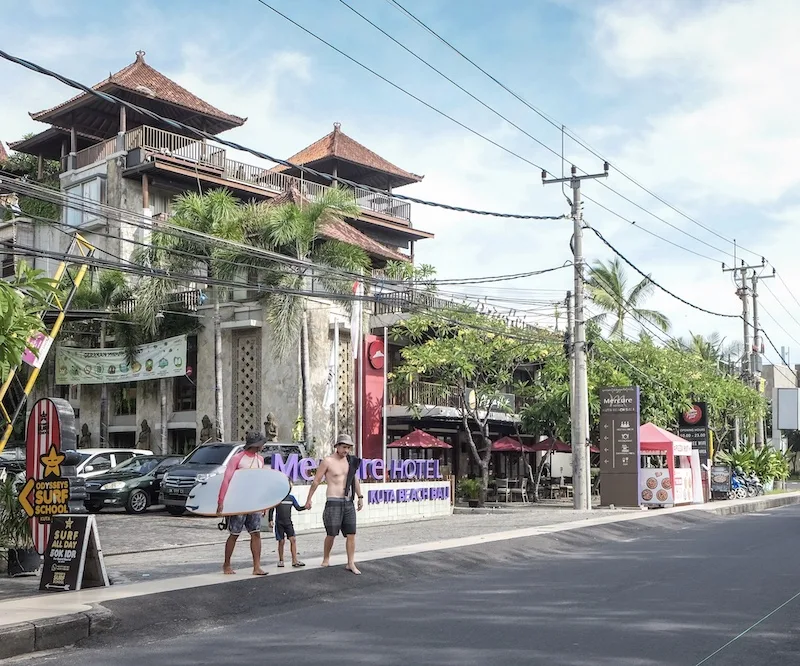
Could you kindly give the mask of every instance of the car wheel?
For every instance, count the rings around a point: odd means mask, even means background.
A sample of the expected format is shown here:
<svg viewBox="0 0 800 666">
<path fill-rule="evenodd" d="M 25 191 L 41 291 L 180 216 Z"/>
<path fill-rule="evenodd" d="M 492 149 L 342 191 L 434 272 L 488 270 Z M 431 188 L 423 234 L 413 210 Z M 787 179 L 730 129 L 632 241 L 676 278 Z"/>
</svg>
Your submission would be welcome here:
<svg viewBox="0 0 800 666">
<path fill-rule="evenodd" d="M 86 508 L 90 513 L 99 513 L 102 508 L 102 504 L 95 502 L 88 502 L 84 504 Z"/>
<path fill-rule="evenodd" d="M 174 516 L 182 516 L 185 512 L 185 508 L 180 506 L 166 506 L 168 513 Z"/>
<path fill-rule="evenodd" d="M 125 507 L 127 512 L 133 514 L 139 514 L 144 512 L 148 507 L 149 503 L 147 495 L 143 490 L 138 489 L 131 492 Z"/>
</svg>

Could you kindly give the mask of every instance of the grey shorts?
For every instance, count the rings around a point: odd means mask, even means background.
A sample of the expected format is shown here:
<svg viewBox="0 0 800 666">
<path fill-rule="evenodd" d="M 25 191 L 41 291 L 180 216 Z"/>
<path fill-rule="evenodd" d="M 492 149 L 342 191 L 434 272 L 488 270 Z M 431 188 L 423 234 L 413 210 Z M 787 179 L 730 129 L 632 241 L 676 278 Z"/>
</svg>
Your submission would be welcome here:
<svg viewBox="0 0 800 666">
<path fill-rule="evenodd" d="M 261 511 L 256 513 L 228 516 L 228 528 L 230 533 L 234 535 L 239 535 L 244 528 L 248 533 L 259 533 L 261 529 L 262 517 Z"/>
<path fill-rule="evenodd" d="M 339 498 L 329 498 L 326 503 L 323 515 L 323 522 L 328 536 L 337 536 L 340 531 L 343 536 L 353 535 L 356 534 L 356 510 L 353 501 L 349 499 Z"/>
</svg>

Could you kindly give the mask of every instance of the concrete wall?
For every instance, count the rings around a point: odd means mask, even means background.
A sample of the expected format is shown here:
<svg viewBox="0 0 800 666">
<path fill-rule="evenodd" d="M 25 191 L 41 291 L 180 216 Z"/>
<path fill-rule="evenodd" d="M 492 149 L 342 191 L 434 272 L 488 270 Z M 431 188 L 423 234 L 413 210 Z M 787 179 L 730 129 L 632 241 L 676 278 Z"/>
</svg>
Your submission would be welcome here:
<svg viewBox="0 0 800 666">
<path fill-rule="evenodd" d="M 449 481 L 420 481 L 401 483 L 365 483 L 361 485 L 364 502 L 364 508 L 357 515 L 357 526 L 380 523 L 406 522 L 452 515 L 452 507 Z M 322 517 L 325 504 L 325 486 L 317 489 L 312 502 L 312 510 L 299 512 L 293 509 L 292 520 L 297 532 L 302 532 L 324 528 Z M 447 499 L 428 500 L 407 498 L 403 501 L 377 502 L 370 492 L 392 490 L 396 496 L 399 489 L 410 495 L 411 489 L 440 489 L 445 492 Z M 302 507 L 305 503 L 310 485 L 295 485 L 291 491 Z"/>
</svg>

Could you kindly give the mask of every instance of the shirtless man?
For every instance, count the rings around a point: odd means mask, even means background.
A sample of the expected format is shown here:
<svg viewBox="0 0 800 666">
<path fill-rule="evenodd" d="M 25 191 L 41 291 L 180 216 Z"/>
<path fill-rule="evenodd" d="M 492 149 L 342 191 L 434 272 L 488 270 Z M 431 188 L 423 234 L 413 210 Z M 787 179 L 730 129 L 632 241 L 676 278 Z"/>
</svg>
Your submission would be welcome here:
<svg viewBox="0 0 800 666">
<path fill-rule="evenodd" d="M 348 456 L 354 447 L 351 437 L 346 434 L 340 434 L 336 442 L 334 454 L 321 461 L 309 491 L 305 508 L 310 509 L 312 505 L 312 497 L 324 477 L 326 481 L 327 499 L 323 515 L 323 520 L 326 530 L 322 566 L 327 568 L 335 538 L 340 531 L 346 538 L 347 565 L 346 569 L 357 575 L 361 573 L 355 564 L 354 557 L 355 552 L 356 512 L 353 503 L 353 491 L 358 499 L 358 512 L 363 509 L 363 499 L 360 482 L 357 475 L 353 480 L 349 495 L 346 494 L 346 484 L 350 467 Z"/>
</svg>

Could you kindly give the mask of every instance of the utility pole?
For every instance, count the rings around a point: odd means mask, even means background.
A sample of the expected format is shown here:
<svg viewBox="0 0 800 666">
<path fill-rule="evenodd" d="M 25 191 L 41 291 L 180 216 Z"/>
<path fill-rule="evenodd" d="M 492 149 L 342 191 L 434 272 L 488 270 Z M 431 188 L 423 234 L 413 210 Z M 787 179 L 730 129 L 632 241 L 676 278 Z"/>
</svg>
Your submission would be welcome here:
<svg viewBox="0 0 800 666">
<path fill-rule="evenodd" d="M 590 475 L 588 418 L 589 411 L 584 302 L 584 275 L 582 202 L 580 189 L 582 180 L 604 178 L 608 177 L 609 166 L 606 161 L 603 173 L 578 176 L 576 167 L 572 165 L 570 177 L 548 179 L 546 170 L 542 172 L 543 184 L 563 183 L 568 182 L 572 190 L 571 211 L 573 222 L 574 306 L 574 327 L 573 344 L 574 366 L 574 382 L 571 400 L 573 494 L 575 510 L 591 510 L 591 497 L 587 494 L 588 480 Z"/>
<path fill-rule="evenodd" d="M 758 275 L 755 270 L 751 278 L 752 288 L 753 330 L 753 341 L 750 365 L 754 388 L 760 392 L 761 386 L 762 359 L 760 355 L 764 352 L 758 313 L 758 281 L 761 279 L 775 278 L 775 268 L 771 275 Z M 763 447 L 764 443 L 764 420 L 761 416 L 757 423 L 756 435 L 755 442 L 757 447 Z M 762 265 L 766 263 L 762 257 Z"/>
<path fill-rule="evenodd" d="M 750 331 L 753 326 L 750 319 L 750 289 L 748 283 L 748 272 L 763 269 L 766 260 L 762 259 L 762 265 L 747 266 L 742 259 L 739 267 L 726 268 L 725 264 L 721 265 L 723 272 L 733 272 L 737 274 L 736 279 L 737 289 L 736 294 L 740 299 L 742 303 L 743 337 L 743 353 L 741 361 L 741 379 L 747 385 L 754 387 L 754 374 L 751 362 L 754 358 L 750 335 Z M 746 440 L 746 430 L 743 434 Z M 737 427 L 739 418 L 737 414 Z M 754 274 L 753 279 L 757 279 Z M 761 438 L 763 444 L 763 434 Z M 757 442 L 759 437 L 757 433 Z"/>
<path fill-rule="evenodd" d="M 567 328 L 565 334 L 565 342 L 569 373 L 569 387 L 571 423 L 571 442 L 579 441 L 579 433 L 576 429 L 577 420 L 573 418 L 574 412 L 575 394 L 575 374 L 574 317 L 574 301 L 572 292 L 568 291 L 566 296 L 567 324 Z M 553 469 L 552 457 L 551 455 L 550 465 L 551 473 Z M 573 495 L 574 497 L 575 480 L 573 477 Z M 575 448 L 573 448 L 573 467 L 574 465 Z"/>
</svg>

